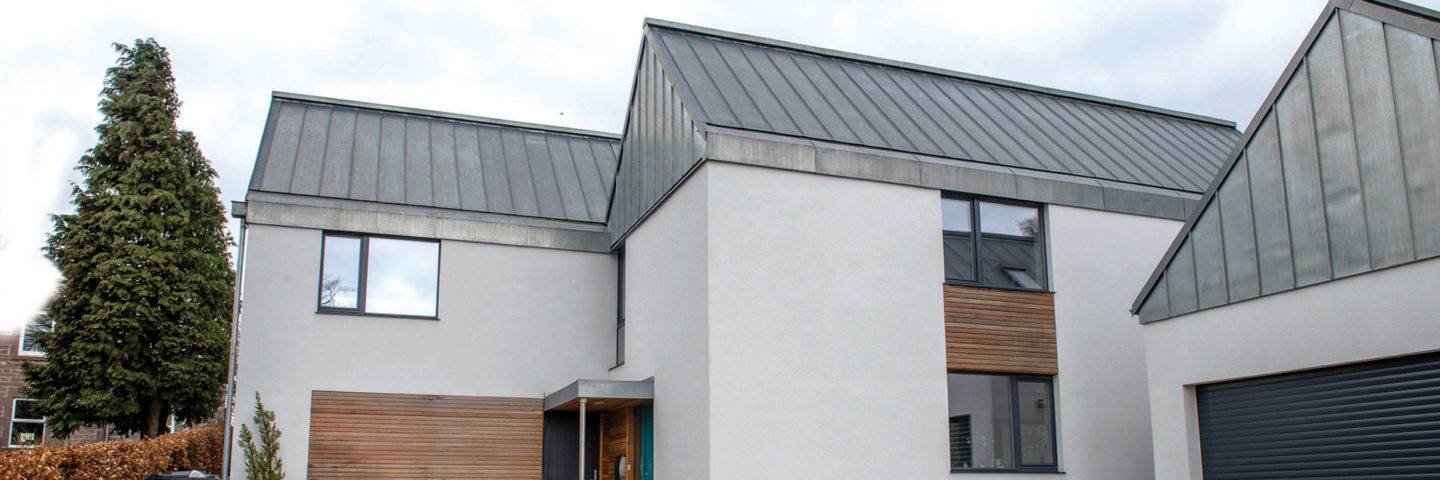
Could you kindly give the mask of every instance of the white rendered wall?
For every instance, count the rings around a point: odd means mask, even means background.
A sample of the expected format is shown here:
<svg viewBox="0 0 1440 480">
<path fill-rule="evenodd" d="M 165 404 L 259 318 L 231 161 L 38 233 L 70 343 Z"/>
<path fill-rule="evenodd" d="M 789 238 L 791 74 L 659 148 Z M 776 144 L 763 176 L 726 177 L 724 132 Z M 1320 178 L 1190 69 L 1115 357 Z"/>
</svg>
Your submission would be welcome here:
<svg viewBox="0 0 1440 480">
<path fill-rule="evenodd" d="M 283 434 L 281 452 L 289 478 L 306 478 L 311 390 L 525 397 L 538 398 L 579 378 L 603 378 L 614 354 L 611 343 L 596 339 L 613 338 L 615 267 L 611 255 L 452 241 L 442 241 L 438 308 L 439 320 L 428 320 L 317 314 L 315 306 L 322 231 L 250 224 L 247 233 L 244 306 L 235 412 L 237 422 L 249 423 L 253 415 L 253 393 L 260 392 Z M 243 457 L 237 450 L 232 456 L 232 478 L 244 478 Z"/>
<path fill-rule="evenodd" d="M 707 169 L 703 168 L 694 174 L 634 231 L 626 239 L 626 364 L 612 370 L 610 379 L 619 380 L 642 380 L 654 376 L 655 479 L 710 479 L 710 407 L 708 325 L 708 229 L 706 224 L 707 192 Z M 602 343 L 607 346 L 613 344 L 613 332 Z"/>
<path fill-rule="evenodd" d="M 1153 473 L 1143 330 L 1127 310 L 1135 292 L 1141 287 L 1182 224 L 1177 221 L 1052 205 L 1047 208 L 1050 263 L 1055 294 L 1057 348 L 1060 372 L 1055 381 L 1063 471 L 1074 479 L 1146 479 Z"/>
<path fill-rule="evenodd" d="M 1144 326 L 1157 479 L 1201 479 L 1194 385 L 1433 351 L 1440 347 L 1440 294 L 1440 260 L 1429 260 L 1315 285 L 1152 323 Z"/>
<path fill-rule="evenodd" d="M 710 228 L 711 479 L 883 478 L 888 479 L 946 478 L 949 468 L 939 192 L 933 190 L 715 162 L 709 162 Z"/>
</svg>

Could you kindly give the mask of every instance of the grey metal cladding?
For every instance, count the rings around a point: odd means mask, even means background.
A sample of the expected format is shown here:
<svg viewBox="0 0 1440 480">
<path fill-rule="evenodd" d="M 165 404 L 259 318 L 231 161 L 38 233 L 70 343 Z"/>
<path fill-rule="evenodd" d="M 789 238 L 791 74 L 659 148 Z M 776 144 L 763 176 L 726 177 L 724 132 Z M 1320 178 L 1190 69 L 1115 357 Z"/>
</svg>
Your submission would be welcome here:
<svg viewBox="0 0 1440 480">
<path fill-rule="evenodd" d="M 1101 179 L 1197 193 L 1203 191 L 1239 135 L 1230 125 L 1137 106 L 945 72 L 794 45 L 691 27 L 652 22 L 647 37 L 672 58 L 678 81 L 691 91 L 706 124 L 789 136 Z"/>
<path fill-rule="evenodd" d="M 1241 144 L 1204 197 L 1201 209 L 1183 228 L 1132 307 L 1144 323 L 1190 312 L 1193 276 L 1197 308 L 1204 309 L 1438 256 L 1440 252 L 1440 128 L 1440 18 L 1433 12 L 1398 3 L 1357 1 L 1327 7 L 1241 139 Z M 1224 269 L 1228 298 L 1222 303 L 1210 282 L 1216 274 L 1211 261 Z M 1169 313 L 1156 318 L 1152 305 L 1158 287 L 1166 291 Z M 1211 243 L 1217 213 L 1221 249 Z"/>
<path fill-rule="evenodd" d="M 615 171 L 618 138 L 607 134 L 450 114 L 277 92 L 250 189 L 255 191 L 542 218 L 599 224 L 605 222 Z"/>
<path fill-rule="evenodd" d="M 625 133 L 609 211 L 609 225 L 612 242 L 617 242 L 639 223 L 673 191 L 701 161 L 706 149 L 697 121 L 683 97 L 686 91 L 675 83 L 673 69 L 703 69 L 707 66 L 697 60 L 702 57 L 717 59 L 739 52 L 718 49 L 713 45 L 704 45 L 704 53 L 687 55 L 684 63 L 668 64 L 661 53 L 663 46 L 656 44 L 648 31 L 642 47 L 626 121 Z M 762 108 L 747 96 L 745 104 L 725 105 L 724 110 L 709 114 L 728 117 L 742 116 L 754 123 L 762 118 L 761 109 L 774 110 L 777 106 L 764 100 Z M 759 72 L 737 67 L 739 73 L 727 66 L 726 72 L 712 72 L 726 78 L 726 84 L 738 85 L 740 78 L 758 78 Z M 695 96 L 718 95 L 718 90 L 694 90 Z M 675 48 L 690 49 L 690 45 L 674 45 Z M 724 103 L 724 97 L 714 100 Z"/>
<path fill-rule="evenodd" d="M 1223 245 L 1220 228 L 1220 216 L 1218 211 L 1209 211 L 1200 216 L 1191 235 L 1190 241 L 1194 249 L 1194 253 L 1198 296 L 1198 308 L 1208 308 L 1226 303 L 1228 298 Z"/>
</svg>

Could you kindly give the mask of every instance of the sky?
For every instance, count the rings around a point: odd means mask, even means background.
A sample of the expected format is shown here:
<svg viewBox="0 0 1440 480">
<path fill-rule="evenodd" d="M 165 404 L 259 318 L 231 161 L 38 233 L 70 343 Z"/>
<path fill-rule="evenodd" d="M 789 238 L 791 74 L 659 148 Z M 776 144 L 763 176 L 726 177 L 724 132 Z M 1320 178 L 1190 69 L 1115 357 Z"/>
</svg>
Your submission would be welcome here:
<svg viewBox="0 0 1440 480">
<path fill-rule="evenodd" d="M 398 2 L 374 1 L 116 2 L 22 2 L 8 6 L 0 24 L 0 329 L 16 327 L 29 319 L 54 290 L 59 275 L 39 251 L 53 225 L 48 215 L 68 212 L 75 162 L 96 143 L 97 105 L 105 71 L 117 59 L 111 44 L 152 37 L 168 48 L 182 105 L 179 127 L 194 132 L 205 155 L 217 169 L 223 202 L 243 200 L 273 91 L 285 91 L 618 133 L 624 118 L 645 17 L 653 17 L 1141 103 L 1235 121 L 1243 130 L 1324 6 L 1324 0 L 1194 0 L 980 1 L 960 0 L 796 1 L 752 0 Z M 1440 9 L 1440 0 L 1424 0 L 1418 4 Z"/>
</svg>

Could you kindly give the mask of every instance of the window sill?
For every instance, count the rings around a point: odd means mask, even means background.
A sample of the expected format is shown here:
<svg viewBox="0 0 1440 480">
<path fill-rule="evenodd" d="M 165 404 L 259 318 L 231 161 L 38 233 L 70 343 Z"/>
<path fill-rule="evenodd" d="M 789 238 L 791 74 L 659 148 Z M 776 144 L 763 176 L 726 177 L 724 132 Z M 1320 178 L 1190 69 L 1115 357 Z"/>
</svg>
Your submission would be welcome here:
<svg viewBox="0 0 1440 480">
<path fill-rule="evenodd" d="M 612 371 L 625 365 L 625 362 L 621 362 L 616 364 L 611 367 L 609 367 L 609 370 Z"/>
<path fill-rule="evenodd" d="M 396 314 L 373 313 L 350 310 L 326 309 L 318 309 L 315 314 L 346 316 L 392 318 L 422 320 L 439 321 L 438 316 L 429 316 Z"/>
<path fill-rule="evenodd" d="M 1017 287 L 1010 287 L 983 285 L 976 283 L 971 283 L 949 280 L 944 281 L 944 285 L 969 287 L 1000 290 L 1027 292 L 1040 293 L 1054 293 L 1054 290 L 1044 289 L 1029 289 Z"/>
<path fill-rule="evenodd" d="M 22 357 L 37 358 L 44 358 L 46 355 L 42 352 L 20 351 L 16 355 Z"/>
<path fill-rule="evenodd" d="M 952 469 L 950 473 L 955 474 L 1051 474 L 1062 475 L 1066 473 L 1057 469 L 992 469 L 968 468 L 966 469 Z"/>
</svg>

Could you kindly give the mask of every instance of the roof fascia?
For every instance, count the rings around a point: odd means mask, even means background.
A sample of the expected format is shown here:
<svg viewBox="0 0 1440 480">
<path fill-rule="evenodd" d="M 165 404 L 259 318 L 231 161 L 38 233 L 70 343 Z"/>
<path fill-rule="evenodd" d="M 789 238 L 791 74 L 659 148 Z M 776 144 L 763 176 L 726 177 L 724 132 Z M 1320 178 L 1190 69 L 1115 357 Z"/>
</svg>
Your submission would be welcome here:
<svg viewBox="0 0 1440 480">
<path fill-rule="evenodd" d="M 986 84 L 1086 102 L 1114 108 L 1121 108 L 1231 128 L 1236 128 L 1236 122 L 1138 103 L 1012 81 L 912 63 L 795 43 L 653 18 L 647 18 L 645 22 L 647 26 L 662 28 L 774 48 L 851 61 L 920 72 L 975 83 Z"/>
</svg>

